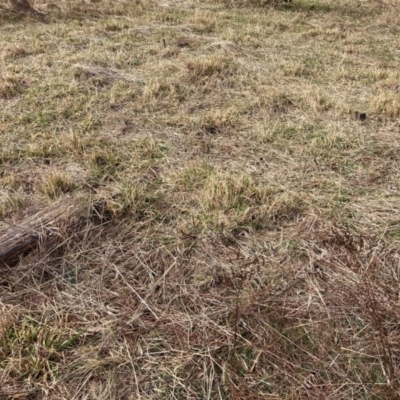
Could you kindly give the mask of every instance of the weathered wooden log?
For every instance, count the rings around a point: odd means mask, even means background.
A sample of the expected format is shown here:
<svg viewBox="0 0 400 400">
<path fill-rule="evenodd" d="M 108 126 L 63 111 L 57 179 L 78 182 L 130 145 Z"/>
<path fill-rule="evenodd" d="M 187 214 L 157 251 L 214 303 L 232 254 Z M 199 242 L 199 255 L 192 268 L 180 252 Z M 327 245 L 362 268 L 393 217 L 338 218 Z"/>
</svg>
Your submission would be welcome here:
<svg viewBox="0 0 400 400">
<path fill-rule="evenodd" d="M 82 214 L 86 207 L 85 202 L 70 197 L 62 200 L 46 208 L 24 220 L 22 223 L 11 226 L 4 234 L 0 236 L 0 266 L 5 265 L 13 265 L 20 257 L 41 246 L 44 247 L 49 241 L 53 242 L 57 242 L 57 238 L 62 238 L 61 232 L 76 222 Z"/>
</svg>

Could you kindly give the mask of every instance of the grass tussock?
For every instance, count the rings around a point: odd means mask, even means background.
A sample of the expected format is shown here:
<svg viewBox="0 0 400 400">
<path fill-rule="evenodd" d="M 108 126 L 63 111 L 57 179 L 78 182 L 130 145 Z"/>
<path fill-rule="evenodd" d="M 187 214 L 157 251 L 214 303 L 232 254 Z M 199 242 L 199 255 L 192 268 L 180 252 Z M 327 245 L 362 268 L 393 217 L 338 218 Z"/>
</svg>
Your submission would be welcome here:
<svg viewBox="0 0 400 400">
<path fill-rule="evenodd" d="M 270 1 L 138 1 L 46 2 L 38 0 L 27 10 L 0 4 L 0 381 L 0 399 L 336 399 L 395 399 L 399 397 L 399 237 L 399 111 L 397 57 L 399 16 L 387 11 L 398 6 L 394 3 L 317 0 Z M 14 239 L 19 243 L 14 257 L 2 247 Z"/>
</svg>

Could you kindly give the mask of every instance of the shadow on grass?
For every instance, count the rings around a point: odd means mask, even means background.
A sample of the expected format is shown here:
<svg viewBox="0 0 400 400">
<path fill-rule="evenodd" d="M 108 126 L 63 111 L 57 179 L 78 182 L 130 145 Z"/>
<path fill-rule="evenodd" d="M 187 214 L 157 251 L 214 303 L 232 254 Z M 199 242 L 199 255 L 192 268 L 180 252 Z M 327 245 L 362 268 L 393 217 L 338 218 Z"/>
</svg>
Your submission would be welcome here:
<svg viewBox="0 0 400 400">
<path fill-rule="evenodd" d="M 65 22 L 77 21 L 98 20 L 112 15 L 119 16 L 128 16 L 134 14 L 140 13 L 141 9 L 139 6 L 133 6 L 128 2 L 124 2 L 111 4 L 105 4 L 101 7 L 95 3 L 89 4 L 82 2 L 83 3 L 69 4 L 68 9 L 63 9 L 55 4 L 49 4 L 45 10 L 39 6 L 31 11 L 17 10 L 6 6 L 0 5 L 0 23 L 25 23 L 29 22 L 33 23 L 38 22 L 44 23 Z"/>
<path fill-rule="evenodd" d="M 296 0 L 290 1 L 268 2 L 256 0 L 244 0 L 237 5 L 238 8 L 270 9 L 272 8 L 276 10 L 283 11 L 294 12 L 296 13 L 301 12 L 321 14 L 335 13 L 341 15 L 347 15 L 356 18 L 364 17 L 371 14 L 371 8 L 356 2 L 349 4 L 342 4 L 334 2 L 327 2 L 315 0 Z M 234 8 L 236 4 L 231 4 L 227 6 Z"/>
<path fill-rule="evenodd" d="M 35 10 L 29 11 L 21 11 L 8 7 L 0 5 L 0 23 L 14 23 L 21 22 L 26 23 L 28 20 L 33 22 L 38 21 L 42 22 L 46 19 L 46 15 L 39 12 L 35 12 Z"/>
<path fill-rule="evenodd" d="M 365 16 L 370 15 L 369 7 L 366 7 L 357 2 L 354 2 L 350 4 L 340 4 L 335 2 L 327 3 L 316 0 L 294 0 L 294 2 L 278 4 L 275 8 L 282 10 L 296 12 L 308 12 L 321 14 L 328 13 L 335 13 L 341 15 L 347 15 L 352 17 L 359 18 Z"/>
</svg>

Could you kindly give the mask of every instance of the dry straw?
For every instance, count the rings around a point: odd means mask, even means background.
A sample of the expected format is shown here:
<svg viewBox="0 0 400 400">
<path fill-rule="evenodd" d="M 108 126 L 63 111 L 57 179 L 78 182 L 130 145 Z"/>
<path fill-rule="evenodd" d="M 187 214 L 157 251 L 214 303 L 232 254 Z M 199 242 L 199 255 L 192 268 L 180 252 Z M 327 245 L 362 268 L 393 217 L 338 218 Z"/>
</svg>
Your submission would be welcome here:
<svg viewBox="0 0 400 400">
<path fill-rule="evenodd" d="M 290 2 L 220 1 L 37 1 L 31 6 L 45 14 L 15 10 L 8 2 L 0 7 L 0 399 L 393 399 L 399 398 L 399 177 L 399 76 L 397 55 L 399 16 L 389 2 L 300 0 Z"/>
</svg>

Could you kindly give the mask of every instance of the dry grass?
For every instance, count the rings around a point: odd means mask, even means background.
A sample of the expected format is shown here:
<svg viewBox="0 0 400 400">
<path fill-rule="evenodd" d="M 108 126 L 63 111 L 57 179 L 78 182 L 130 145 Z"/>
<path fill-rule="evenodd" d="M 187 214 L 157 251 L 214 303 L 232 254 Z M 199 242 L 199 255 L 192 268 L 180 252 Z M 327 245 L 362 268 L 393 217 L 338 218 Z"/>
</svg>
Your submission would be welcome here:
<svg viewBox="0 0 400 400">
<path fill-rule="evenodd" d="M 83 197 L 86 205 L 75 221 L 64 221 L 58 242 L 43 245 L 12 265 L 0 265 L 0 399 L 395 399 L 400 397 L 399 218 L 400 107 L 398 59 L 399 3 L 361 1 L 296 0 L 292 2 L 226 1 L 95 1 L 36 2 L 32 13 L 21 12 L 6 5 L 0 5 L 0 218 L 0 235 L 42 209 L 67 199 L 78 205 Z M 364 122 L 355 117 L 357 111 L 368 114 Z"/>
</svg>

